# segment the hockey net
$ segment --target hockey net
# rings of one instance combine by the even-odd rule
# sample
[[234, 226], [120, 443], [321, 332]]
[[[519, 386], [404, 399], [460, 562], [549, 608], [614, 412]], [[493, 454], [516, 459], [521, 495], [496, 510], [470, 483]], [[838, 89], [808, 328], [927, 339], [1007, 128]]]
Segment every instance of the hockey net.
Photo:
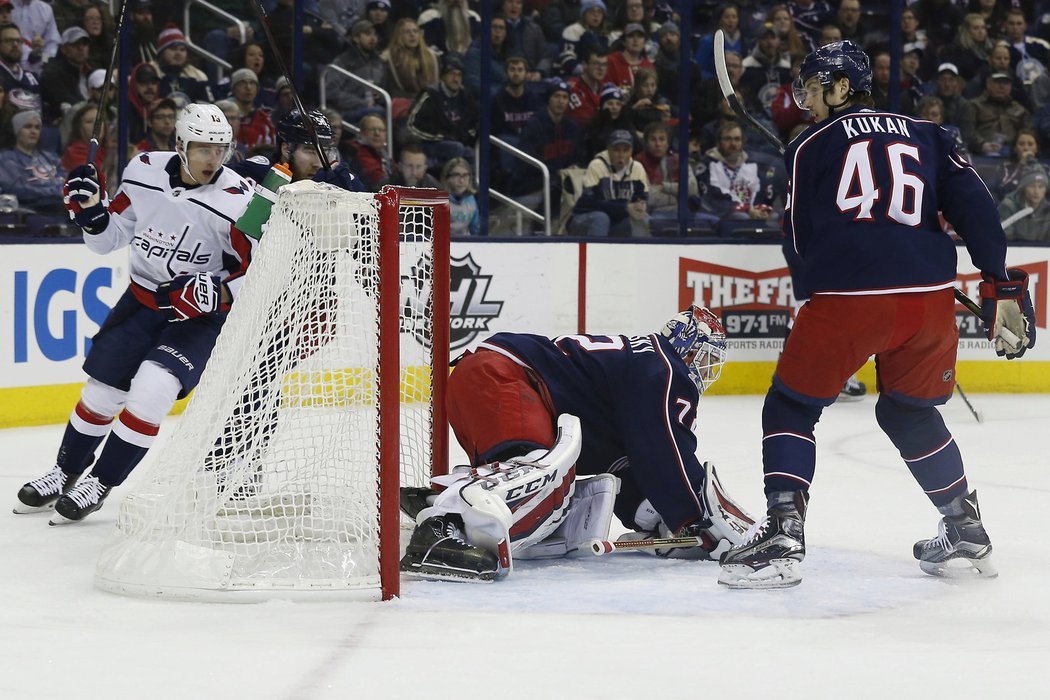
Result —
[[365, 598], [388, 598], [398, 593], [399, 485], [426, 485], [431, 475], [447, 469], [447, 432], [441, 400], [448, 369], [448, 203], [433, 190], [386, 188], [379, 194], [353, 193], [305, 181], [282, 188], [243, 285], [202, 378], [184, 414], [154, 460], [145, 464], [119, 508], [116, 533], [103, 550], [96, 569], [96, 585], [119, 593], [229, 599], [231, 592], [338, 591]]

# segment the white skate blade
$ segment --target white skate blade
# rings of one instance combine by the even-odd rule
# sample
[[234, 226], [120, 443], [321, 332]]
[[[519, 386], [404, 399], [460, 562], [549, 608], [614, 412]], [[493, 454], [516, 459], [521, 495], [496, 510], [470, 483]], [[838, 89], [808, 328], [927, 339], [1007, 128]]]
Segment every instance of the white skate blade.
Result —
[[74, 524], [81, 521], [72, 520], [65, 517], [56, 511], [52, 515], [49, 521], [49, 526], [53, 526]]
[[460, 583], [489, 584], [493, 583], [497, 575], [493, 572], [479, 573], [475, 571], [454, 569], [445, 567], [437, 568], [424, 565], [419, 567], [401, 570], [402, 575], [412, 578], [421, 580], [446, 581]]
[[802, 579], [799, 561], [786, 559], [774, 559], [766, 566], [756, 569], [744, 564], [723, 564], [717, 582], [732, 589], [774, 589], [791, 587], [799, 584]]
[[12, 509], [13, 514], [25, 514], [44, 513], [53, 511], [54, 507], [55, 501], [52, 502], [43, 506], [34, 507], [24, 504], [19, 501]]
[[972, 559], [964, 557], [957, 557], [938, 563], [919, 561], [920, 569], [927, 574], [941, 578], [956, 579], [994, 578], [999, 575], [990, 555], [977, 559]]

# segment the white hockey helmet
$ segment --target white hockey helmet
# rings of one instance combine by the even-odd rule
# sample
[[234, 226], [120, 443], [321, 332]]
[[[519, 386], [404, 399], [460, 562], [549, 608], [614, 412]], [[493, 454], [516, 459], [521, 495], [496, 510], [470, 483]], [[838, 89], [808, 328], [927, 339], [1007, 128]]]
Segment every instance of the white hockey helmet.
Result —
[[726, 334], [724, 328], [716, 315], [705, 307], [693, 305], [668, 320], [661, 332], [670, 342], [673, 349], [686, 363], [690, 377], [696, 385], [701, 396], [719, 378], [726, 359], [727, 351]]
[[206, 103], [190, 103], [184, 107], [178, 115], [175, 128], [176, 142], [176, 150], [184, 166], [188, 168], [186, 153], [189, 143], [194, 142], [217, 144], [223, 144], [228, 147], [222, 162], [226, 162], [232, 154], [234, 147], [234, 136], [232, 128], [221, 109], [215, 105]]

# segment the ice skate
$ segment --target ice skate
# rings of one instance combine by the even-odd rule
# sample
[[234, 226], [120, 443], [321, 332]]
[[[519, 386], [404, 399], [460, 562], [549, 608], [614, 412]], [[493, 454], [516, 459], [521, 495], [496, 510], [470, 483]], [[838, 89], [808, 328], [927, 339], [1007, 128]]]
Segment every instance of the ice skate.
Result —
[[765, 517], [753, 525], [745, 536], [745, 541], [722, 556], [719, 583], [731, 588], [748, 589], [781, 588], [797, 585], [802, 579], [799, 563], [805, 558], [804, 523], [809, 494], [803, 490], [790, 493], [790, 500], [785, 500], [770, 507]]
[[407, 517], [414, 520], [420, 511], [432, 505], [433, 499], [437, 492], [429, 487], [401, 487], [399, 494], [399, 503], [401, 512]]
[[840, 391], [839, 396], [839, 400], [850, 401], [858, 400], [864, 397], [867, 392], [865, 384], [857, 379], [856, 375], [852, 375], [846, 382]]
[[96, 476], [88, 476], [82, 480], [73, 488], [59, 498], [55, 504], [55, 512], [50, 521], [51, 526], [78, 522], [100, 508], [113, 487], [102, 484]]
[[961, 577], [970, 576], [991, 578], [997, 576], [998, 572], [991, 560], [992, 546], [981, 521], [976, 492], [975, 490], [962, 499], [963, 514], [958, 516], [945, 516], [939, 523], [937, 536], [932, 539], [921, 540], [915, 543], [913, 553], [923, 571], [933, 576], [946, 577]]
[[462, 519], [458, 514], [450, 513], [428, 518], [418, 525], [413, 533], [405, 554], [400, 563], [400, 571], [422, 578], [488, 583], [493, 581], [499, 572], [499, 560], [495, 554], [465, 542]]
[[14, 514], [25, 514], [49, 511], [53, 509], [56, 501], [74, 487], [80, 474], [68, 474], [56, 465], [46, 474], [25, 484], [17, 494], [18, 502], [13, 509]]

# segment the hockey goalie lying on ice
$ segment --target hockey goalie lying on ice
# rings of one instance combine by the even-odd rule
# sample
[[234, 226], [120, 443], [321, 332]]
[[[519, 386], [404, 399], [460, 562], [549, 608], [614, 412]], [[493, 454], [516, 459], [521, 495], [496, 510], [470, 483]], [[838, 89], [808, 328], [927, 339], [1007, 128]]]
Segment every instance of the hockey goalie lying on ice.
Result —
[[664, 556], [717, 560], [720, 553], [739, 543], [753, 520], [726, 495], [712, 465], [697, 461], [694, 429], [699, 396], [718, 379], [726, 356], [725, 331], [708, 309], [694, 306], [672, 317], [660, 332], [641, 336], [557, 336], [497, 333], [456, 361], [447, 392], [447, 410], [454, 432], [472, 462], [434, 480], [432, 489], [402, 489], [402, 509], [418, 522], [400, 566], [402, 571], [419, 577], [490, 581], [509, 573], [514, 557], [522, 559], [564, 556], [608, 537], [612, 514], [635, 533], [624, 536], [634, 539], [674, 536], [695, 536], [696, 546], [652, 550]]

